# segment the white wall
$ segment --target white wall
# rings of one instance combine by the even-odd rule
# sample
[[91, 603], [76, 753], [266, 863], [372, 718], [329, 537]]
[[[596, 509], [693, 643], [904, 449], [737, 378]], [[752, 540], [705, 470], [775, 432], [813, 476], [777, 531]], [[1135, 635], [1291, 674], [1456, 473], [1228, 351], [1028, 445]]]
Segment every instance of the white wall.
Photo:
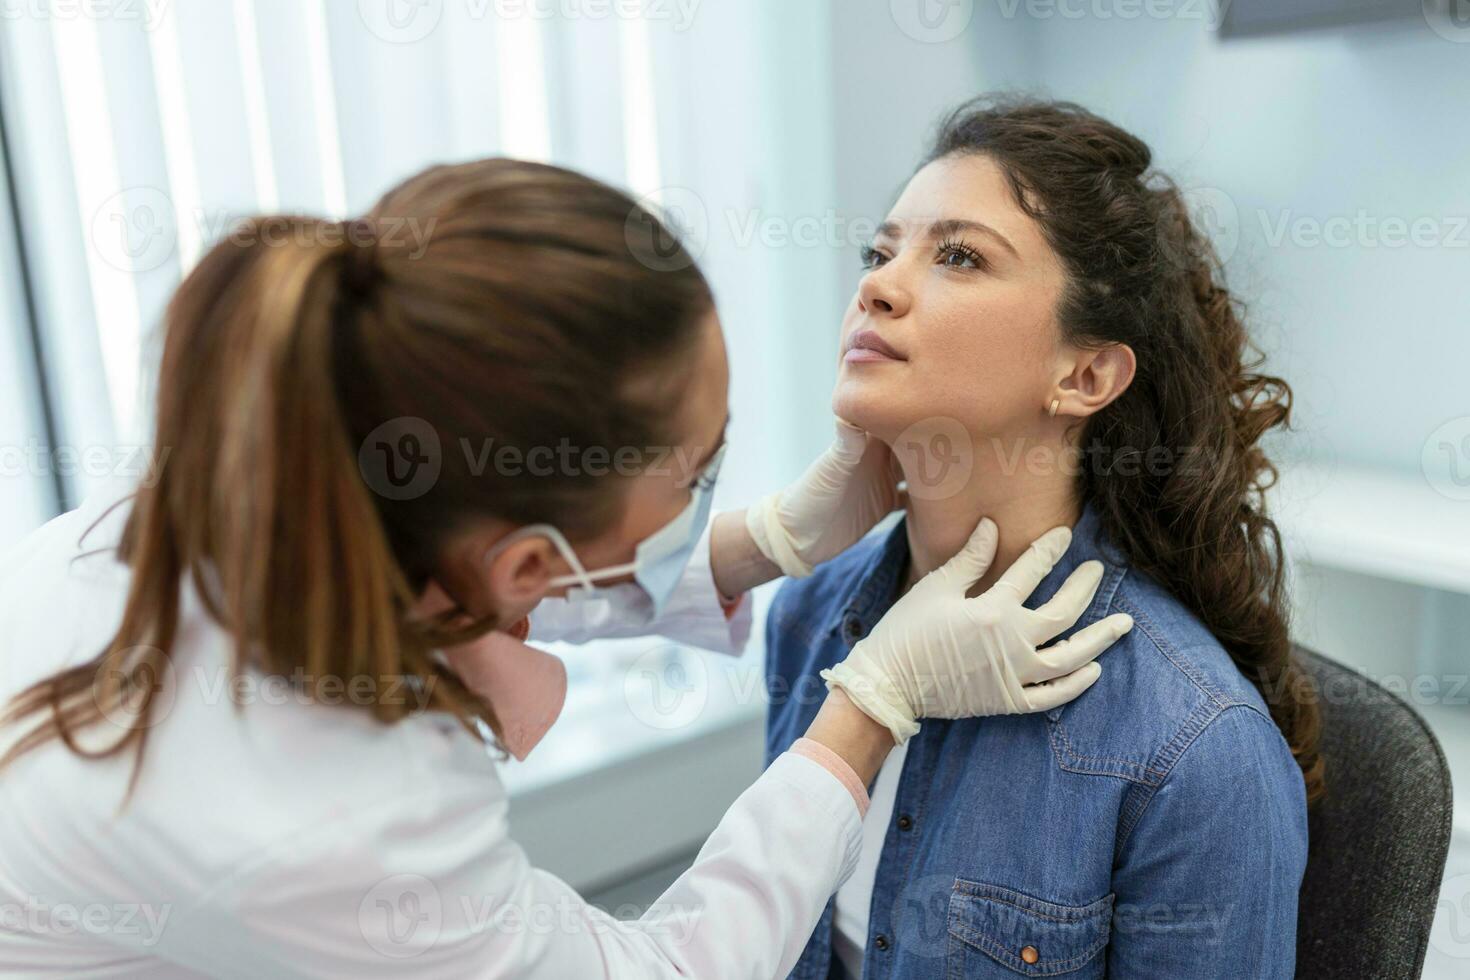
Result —
[[[1417, 471], [1426, 438], [1448, 418], [1470, 415], [1466, 368], [1470, 360], [1470, 180], [1465, 179], [1470, 156], [1470, 45], [1450, 43], [1417, 19], [1394, 25], [1297, 34], [1262, 40], [1221, 41], [1202, 21], [1182, 18], [1125, 20], [1051, 18], [1033, 21], [1040, 34], [1038, 77], [1053, 95], [1076, 98], [1148, 139], [1161, 165], [1189, 186], [1219, 188], [1236, 205], [1239, 243], [1227, 266], [1232, 282], [1254, 303], [1254, 319], [1279, 368], [1296, 388], [1299, 421], [1314, 457]], [[1393, 222], [1425, 219], [1432, 247], [1386, 246]], [[1335, 218], [1345, 236], [1332, 245], [1310, 235]]]
[[[831, 25], [834, 60], [834, 125], [837, 155], [833, 194], [839, 207], [881, 221], [915, 169], [937, 125], [946, 112], [969, 97], [991, 89], [1034, 88], [1038, 35], [1034, 25], [1024, 21], [1007, 21], [986, 3], [977, 5], [966, 24], [964, 3], [946, 8], [953, 23], [938, 22], [931, 33], [915, 29], [916, 22], [902, 15], [905, 0], [861, 0], [837, 3]], [[856, 248], [843, 252], [843, 306], [848, 300], [860, 274]], [[915, 10], [931, 0], [911, 0]], [[963, 24], [965, 30], [955, 38], [948, 36]]]

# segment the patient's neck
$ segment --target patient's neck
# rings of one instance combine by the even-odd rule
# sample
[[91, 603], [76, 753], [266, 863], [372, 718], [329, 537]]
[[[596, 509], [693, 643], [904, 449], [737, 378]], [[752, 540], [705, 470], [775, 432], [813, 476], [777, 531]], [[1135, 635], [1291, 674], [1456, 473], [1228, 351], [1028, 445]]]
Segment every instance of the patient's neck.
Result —
[[[907, 536], [911, 555], [905, 589], [959, 552], [982, 517], [990, 517], [1000, 530], [996, 557], [970, 594], [977, 595], [989, 588], [1035, 539], [1056, 525], [1075, 526], [1081, 512], [1073, 475], [1060, 466], [1028, 467], [1025, 461], [995, 448], [989, 440], [977, 440], [976, 462], [970, 478], [958, 492], [940, 499], [924, 499], [911, 494], [907, 509]], [[915, 485], [905, 462], [900, 459], [911, 487]]]

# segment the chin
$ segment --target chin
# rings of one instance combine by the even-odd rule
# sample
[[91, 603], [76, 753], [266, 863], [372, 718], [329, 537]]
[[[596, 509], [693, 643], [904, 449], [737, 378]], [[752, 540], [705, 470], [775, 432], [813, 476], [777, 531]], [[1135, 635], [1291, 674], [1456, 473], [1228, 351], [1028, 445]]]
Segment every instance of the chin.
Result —
[[908, 424], [905, 397], [892, 385], [886, 385], [877, 379], [854, 377], [852, 372], [842, 369], [833, 392], [831, 406], [835, 415], [863, 429], [889, 444]]

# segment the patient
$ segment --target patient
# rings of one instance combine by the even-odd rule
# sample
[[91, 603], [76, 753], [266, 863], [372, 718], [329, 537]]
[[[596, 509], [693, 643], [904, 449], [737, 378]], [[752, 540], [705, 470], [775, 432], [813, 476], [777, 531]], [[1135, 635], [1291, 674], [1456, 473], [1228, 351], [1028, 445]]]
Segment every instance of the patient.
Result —
[[1029, 542], [1059, 523], [1075, 527], [1070, 551], [1025, 604], [1039, 607], [1083, 560], [1100, 559], [1106, 568], [1094, 602], [1076, 629], [1117, 611], [1132, 615], [1136, 627], [1101, 658], [1102, 678], [1075, 702], [1051, 712], [963, 721], [931, 720], [878, 774], [859, 868], [834, 899], [792, 976], [1158, 978], [1292, 977], [1298, 890], [1307, 853], [1306, 802], [1323, 791], [1314, 698], [1289, 649], [1279, 538], [1258, 493], [1274, 474], [1257, 441], [1288, 418], [1290, 391], [1283, 381], [1259, 373], [1239, 312], [1175, 185], [1149, 170], [1150, 150], [1135, 137], [1071, 104], [985, 100], [955, 111], [864, 255], [866, 273], [846, 314], [834, 410], [890, 445], [910, 491], [905, 519], [779, 592], [768, 620], [769, 752], [774, 757], [803, 732], [818, 704], [804, 696], [814, 674], [840, 660], [910, 585], [958, 551], [982, 515], [998, 522], [1000, 551], [972, 594], [987, 588]]

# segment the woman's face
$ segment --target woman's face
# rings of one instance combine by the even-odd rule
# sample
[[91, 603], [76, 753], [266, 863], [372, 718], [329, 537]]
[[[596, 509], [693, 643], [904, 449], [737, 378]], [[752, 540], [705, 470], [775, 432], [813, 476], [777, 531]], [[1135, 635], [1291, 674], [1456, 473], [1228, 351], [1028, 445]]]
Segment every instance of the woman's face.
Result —
[[1064, 283], [1063, 268], [1035, 221], [1019, 207], [1000, 168], [988, 156], [966, 155], [945, 157], [926, 166], [912, 178], [864, 256], [866, 272], [844, 317], [838, 379], [833, 398], [833, 412], [894, 445], [906, 432], [925, 433], [961, 425], [972, 439], [1018, 436], [1046, 412], [1061, 342], [1054, 315]]

